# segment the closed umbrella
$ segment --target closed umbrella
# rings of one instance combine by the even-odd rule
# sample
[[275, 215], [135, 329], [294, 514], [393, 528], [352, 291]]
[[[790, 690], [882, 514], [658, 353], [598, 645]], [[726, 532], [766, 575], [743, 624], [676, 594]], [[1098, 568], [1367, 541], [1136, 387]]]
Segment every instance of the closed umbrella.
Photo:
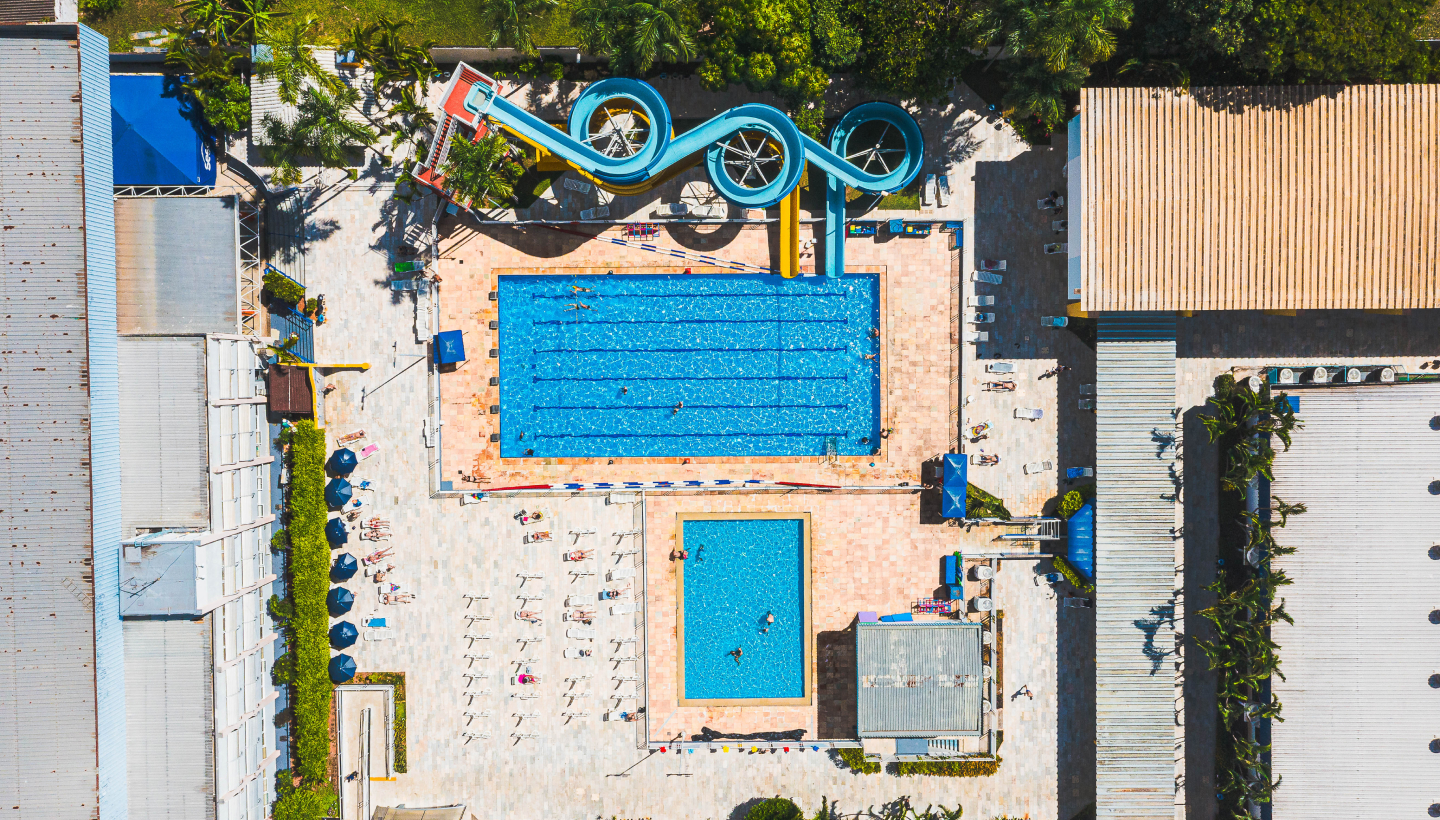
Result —
[[329, 665], [330, 680], [334, 683], [343, 683], [354, 677], [357, 667], [353, 658], [343, 653], [332, 658]]
[[354, 576], [358, 570], [358, 564], [354, 556], [349, 553], [342, 553], [335, 561], [331, 571], [331, 580], [337, 582], [345, 581]]
[[353, 593], [343, 587], [333, 587], [327, 596], [327, 608], [332, 616], [337, 617], [346, 613], [353, 607], [354, 598]]
[[347, 476], [354, 471], [358, 463], [358, 459], [355, 453], [349, 448], [341, 448], [332, 453], [327, 466], [332, 474], [339, 476]]
[[327, 504], [332, 508], [340, 508], [350, 501], [353, 491], [351, 484], [343, 478], [333, 479], [327, 484], [325, 493]]
[[336, 649], [344, 649], [356, 643], [358, 636], [358, 630], [353, 624], [347, 621], [342, 621], [330, 629], [329, 636], [331, 646]]
[[338, 517], [328, 521], [325, 530], [327, 540], [334, 546], [344, 545], [348, 540], [348, 532], [343, 519]]

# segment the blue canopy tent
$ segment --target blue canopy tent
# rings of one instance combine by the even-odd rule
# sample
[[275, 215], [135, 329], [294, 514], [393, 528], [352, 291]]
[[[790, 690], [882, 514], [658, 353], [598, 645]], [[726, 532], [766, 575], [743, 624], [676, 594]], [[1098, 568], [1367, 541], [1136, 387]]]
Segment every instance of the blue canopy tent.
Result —
[[341, 448], [333, 452], [326, 465], [329, 472], [337, 476], [348, 476], [353, 472], [359, 462], [355, 453], [350, 448]]
[[329, 673], [331, 681], [336, 684], [343, 683], [354, 677], [357, 669], [356, 663], [352, 657], [342, 653], [332, 658], [329, 664]]
[[329, 630], [329, 638], [331, 646], [336, 649], [344, 649], [356, 643], [359, 633], [357, 628], [351, 623], [347, 621], [341, 621]]
[[327, 504], [332, 508], [339, 508], [348, 503], [353, 495], [353, 489], [350, 482], [342, 478], [337, 478], [329, 481], [326, 487], [325, 494]]
[[325, 530], [327, 540], [334, 546], [339, 546], [345, 544], [348, 540], [348, 532], [343, 519], [338, 517], [328, 521]]
[[144, 74], [119, 74], [110, 76], [113, 177], [115, 185], [197, 186], [212, 187], [216, 184], [216, 159], [210, 147], [211, 140], [199, 106], [177, 78], [172, 75]]
[[333, 617], [338, 617], [348, 612], [353, 606], [354, 598], [353, 593], [343, 587], [333, 587], [328, 594], [326, 601], [328, 610]]
[[465, 361], [465, 353], [463, 339], [463, 332], [459, 330], [442, 331], [434, 337], [432, 346], [434, 362], [438, 364], [452, 364]]
[[1094, 524], [1095, 518], [1094, 499], [1089, 499], [1067, 521], [1067, 560], [1089, 581], [1094, 582]]
[[943, 459], [943, 479], [941, 516], [947, 518], [966, 518], [966, 502], [968, 483], [968, 469], [964, 454], [946, 454]]
[[349, 553], [342, 553], [336, 560], [333, 565], [330, 575], [332, 581], [337, 582], [347, 580], [355, 575], [359, 568], [355, 557]]

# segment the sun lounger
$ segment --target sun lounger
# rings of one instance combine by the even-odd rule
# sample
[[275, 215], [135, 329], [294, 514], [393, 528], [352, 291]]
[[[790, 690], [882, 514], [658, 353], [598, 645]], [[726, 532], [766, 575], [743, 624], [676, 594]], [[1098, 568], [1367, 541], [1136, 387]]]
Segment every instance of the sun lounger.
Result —
[[980, 271], [977, 271], [972, 274], [972, 281], [996, 285], [1003, 284], [1003, 277], [998, 274]]
[[1066, 478], [1071, 480], [1086, 477], [1093, 477], [1095, 473], [1093, 467], [1073, 467], [1066, 470]]
[[376, 628], [372, 629], [367, 629], [363, 631], [363, 639], [369, 641], [387, 640], [393, 638], [393, 628]]
[[638, 682], [641, 677], [634, 675], [620, 675], [618, 676], [613, 676], [612, 680], [619, 682]]
[[1053, 462], [1049, 461], [1039, 461], [1025, 464], [1023, 468], [1024, 473], [1028, 475], [1053, 470]]
[[999, 271], [1005, 271], [1007, 268], [1007, 260], [996, 260], [982, 259], [977, 262], [977, 269], [981, 271], [986, 271], [990, 272]]
[[380, 448], [377, 444], [371, 444], [363, 448], [359, 454], [359, 459], [364, 460], [376, 454]]
[[1068, 317], [1048, 316], [1042, 316], [1040, 322], [1042, 327], [1047, 327], [1062, 328], [1068, 326]]
[[1079, 410], [1094, 410], [1094, 398], [1080, 398], [1077, 402], [1077, 406]]
[[996, 374], [1010, 374], [1015, 372], [1016, 368], [1013, 362], [990, 362], [985, 365], [986, 372]]
[[1068, 253], [1068, 243], [1050, 243], [1043, 246], [1044, 253], [1051, 255], [1065, 254]]
[[466, 660], [472, 661], [477, 660], [488, 660], [493, 658], [493, 653], [487, 652], [482, 653], [468, 653], [463, 656]]
[[614, 663], [633, 662], [639, 662], [639, 656], [615, 656], [608, 659], [609, 661]]
[[596, 630], [583, 628], [570, 628], [566, 630], [566, 636], [571, 639], [594, 641], [596, 638]]
[[465, 732], [462, 735], [467, 741], [473, 739], [488, 739], [492, 736], [488, 733]]
[[591, 606], [595, 604], [595, 599], [589, 595], [568, 595], [565, 601], [565, 606], [570, 607], [574, 607]]
[[987, 324], [994, 323], [996, 315], [995, 313], [976, 312], [967, 318], [967, 323], [972, 324]]
[[1091, 396], [1095, 395], [1095, 385], [1092, 383], [1083, 383], [1079, 385], [1078, 391], [1081, 396]]
[[1056, 234], [1068, 231], [1068, 220], [1054, 220], [1051, 224], [1053, 230]]
[[593, 220], [610, 216], [610, 210], [607, 205], [589, 209], [580, 211], [580, 216], [582, 220]]
[[948, 206], [951, 193], [947, 175], [943, 174], [938, 176], [938, 205], [943, 208]]
[[634, 578], [636, 574], [636, 567], [623, 567], [611, 570], [607, 574], [607, 580], [612, 581]]
[[466, 633], [463, 638], [470, 641], [483, 640], [489, 640], [493, 639], [493, 634], [488, 632], [482, 634]]
[[533, 732], [518, 733], [520, 732], [512, 732], [510, 736], [517, 739], [537, 739], [541, 736], [537, 733]]
[[590, 717], [590, 712], [586, 711], [562, 711], [562, 717], [573, 719], [582, 719]]
[[567, 648], [562, 652], [564, 658], [578, 659], [591, 657], [591, 650], [574, 648]]
[[990, 341], [988, 332], [980, 331], [968, 331], [965, 335], [965, 342], [972, 344], [976, 344]]
[[463, 712], [463, 716], [471, 719], [478, 718], [486, 718], [491, 717], [493, 713], [488, 710], [479, 712], [469, 711]]
[[586, 689], [585, 691], [572, 691], [562, 692], [560, 696], [572, 700], [572, 702], [579, 699], [592, 697], [592, 693]]
[[1073, 608], [1088, 608], [1093, 609], [1094, 605], [1092, 600], [1084, 598], [1065, 598], [1062, 606]]
[[935, 203], [937, 190], [936, 175], [932, 173], [925, 176], [922, 192], [922, 205], [928, 208], [933, 207]]
[[977, 453], [971, 455], [969, 463], [973, 466], [993, 466], [999, 463], [999, 456], [992, 454], [981, 454]]
[[968, 297], [966, 303], [966, 307], [989, 307], [994, 306], [996, 297], [993, 295], [975, 295], [977, 296]]
[[575, 179], [568, 176], [564, 178], [562, 183], [564, 188], [570, 190], [582, 193], [589, 193], [592, 187], [590, 183]]
[[336, 446], [341, 447], [346, 447], [363, 439], [366, 438], [366, 432], [363, 428], [340, 437], [336, 441]]
[[1018, 419], [1037, 420], [1043, 417], [1043, 410], [1039, 408], [1016, 408], [1014, 411], [1014, 418]]
[[467, 603], [470, 601], [487, 599], [490, 597], [488, 593], [473, 592], [464, 594], [461, 596], [467, 599]]
[[610, 606], [610, 615], [626, 615], [635, 613], [637, 610], [637, 605], [634, 603], [624, 603]]

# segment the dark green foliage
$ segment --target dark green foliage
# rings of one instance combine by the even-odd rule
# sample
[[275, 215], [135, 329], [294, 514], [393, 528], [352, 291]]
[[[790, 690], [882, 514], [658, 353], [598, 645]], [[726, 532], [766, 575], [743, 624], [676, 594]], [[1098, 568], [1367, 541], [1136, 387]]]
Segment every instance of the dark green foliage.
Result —
[[535, 32], [538, 25], [559, 5], [558, 0], [479, 0], [482, 22], [489, 35], [486, 45], [493, 47], [512, 47], [526, 54], [536, 54]]
[[1000, 499], [970, 483], [967, 487], [966, 518], [992, 518], [1009, 519], [1013, 516]]
[[355, 683], [364, 684], [393, 685], [394, 689], [395, 707], [394, 744], [395, 772], [407, 773], [406, 733], [406, 704], [405, 673], [388, 672], [358, 673], [353, 680]]
[[294, 609], [293, 602], [289, 599], [272, 594], [267, 602], [267, 612], [275, 621], [284, 621], [294, 617]]
[[319, 820], [334, 815], [338, 815], [339, 809], [338, 801], [333, 787], [306, 784], [298, 787], [294, 785], [293, 778], [288, 770], [277, 771], [276, 799], [272, 812], [273, 820]]
[[295, 668], [292, 703], [297, 721], [291, 752], [298, 761], [297, 771], [310, 783], [324, 782], [329, 751], [329, 719], [333, 689], [327, 670], [330, 657], [328, 638], [329, 618], [325, 599], [329, 590], [330, 548], [323, 532], [329, 513], [324, 496], [325, 434], [310, 420], [300, 420], [293, 429], [289, 454], [291, 479], [287, 504], [291, 542], [289, 587], [295, 615], [289, 621], [288, 635]]
[[1085, 501], [1095, 497], [1096, 487], [1095, 483], [1088, 483], [1066, 493], [1062, 498], [1057, 510], [1058, 518], [1067, 519], [1079, 511]]
[[275, 300], [291, 305], [297, 305], [305, 299], [305, 288], [283, 274], [273, 271], [269, 271], [264, 274], [263, 289]]
[[612, 72], [626, 76], [642, 76], [657, 63], [687, 62], [697, 54], [696, 32], [701, 27], [694, 3], [689, 0], [575, 0], [571, 13], [571, 23], [577, 31], [586, 50], [610, 57]]
[[340, 85], [331, 93], [311, 87], [305, 88], [300, 95], [296, 120], [291, 124], [267, 113], [263, 121], [266, 143], [262, 151], [275, 169], [273, 180], [282, 185], [296, 185], [302, 179], [298, 166], [308, 159], [328, 168], [345, 168], [350, 165], [357, 149], [373, 144], [379, 137], [374, 130], [353, 120], [351, 114], [359, 103], [359, 93], [348, 85]]
[[980, 45], [979, 3], [972, 0], [848, 0], [847, 12], [864, 46], [854, 66], [859, 80], [868, 88], [905, 97], [933, 100], [944, 98], [952, 84], [977, 57], [970, 49]]
[[867, 760], [862, 749], [858, 748], [842, 748], [836, 750], [836, 754], [845, 767], [859, 774], [879, 774], [883, 768], [880, 763]]
[[247, 127], [250, 115], [249, 88], [240, 76], [241, 55], [206, 43], [176, 38], [166, 56], [166, 65], [182, 74], [186, 90], [193, 96], [211, 127], [221, 133], [235, 133]]
[[752, 807], [745, 815], [745, 820], [804, 820], [803, 812], [792, 800], [776, 797], [764, 801]]
[[986, 777], [996, 774], [1002, 759], [998, 757], [994, 760], [917, 761], [896, 763], [892, 765], [893, 773], [902, 776], [913, 776], [918, 775], [956, 777]]
[[92, 18], [102, 18], [111, 14], [123, 7], [123, 0], [80, 0], [79, 9], [85, 15]]
[[453, 140], [441, 171], [452, 196], [459, 202], [469, 202], [476, 207], [504, 203], [514, 198], [514, 185], [524, 172], [523, 166], [514, 159], [511, 146], [502, 134], [494, 133], [475, 142], [459, 137]]
[[273, 552], [282, 552], [289, 548], [288, 534], [286, 530], [282, 528], [277, 528], [272, 534], [270, 541], [270, 547]]
[[275, 659], [272, 665], [271, 675], [273, 683], [278, 686], [292, 684], [295, 679], [295, 655], [288, 652]]
[[812, 32], [812, 10], [807, 0], [700, 0], [698, 8], [702, 25], [700, 44], [705, 60], [699, 70], [702, 86], [717, 92], [732, 84], [742, 84], [754, 91], [771, 91], [789, 104], [791, 116], [802, 130], [819, 137], [824, 115], [824, 93], [830, 81], [826, 71], [817, 63]]
[[1057, 555], [1052, 557], [1052, 563], [1056, 571], [1060, 573], [1072, 586], [1087, 594], [1095, 592], [1095, 585], [1086, 579], [1065, 557]]
[[812, 0], [812, 23], [817, 63], [831, 69], [845, 68], [855, 61], [862, 44], [859, 33], [845, 24], [842, 15], [842, 7], [839, 0]]

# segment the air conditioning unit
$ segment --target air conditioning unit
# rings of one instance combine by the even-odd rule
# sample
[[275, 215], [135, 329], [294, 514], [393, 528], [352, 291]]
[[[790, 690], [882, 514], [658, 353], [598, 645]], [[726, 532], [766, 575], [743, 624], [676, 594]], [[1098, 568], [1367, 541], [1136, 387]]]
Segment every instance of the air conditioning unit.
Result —
[[1364, 372], [1358, 368], [1351, 367], [1345, 370], [1345, 383], [1350, 384], [1356, 384], [1364, 381]]
[[1370, 371], [1367, 375], [1368, 380], [1386, 384], [1392, 384], [1396, 382], [1396, 370], [1392, 367], [1381, 367]]
[[1324, 367], [1315, 367], [1310, 371], [1309, 376], [1310, 381], [1315, 384], [1326, 384], [1330, 383], [1332, 377], [1330, 372]]
[[1276, 372], [1276, 383], [1283, 385], [1295, 385], [1298, 381], [1296, 372], [1290, 368], [1279, 368]]

